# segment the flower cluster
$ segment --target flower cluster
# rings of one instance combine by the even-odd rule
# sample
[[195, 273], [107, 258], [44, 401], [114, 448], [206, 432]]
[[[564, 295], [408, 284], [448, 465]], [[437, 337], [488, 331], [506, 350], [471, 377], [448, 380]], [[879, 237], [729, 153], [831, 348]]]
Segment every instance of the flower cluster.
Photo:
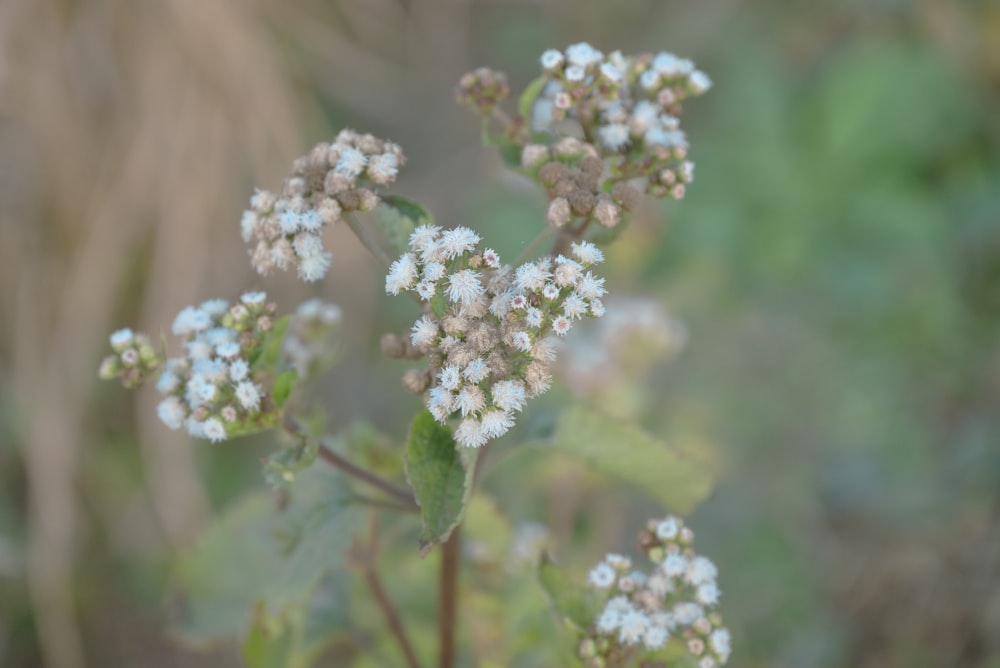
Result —
[[589, 584], [607, 598], [593, 625], [580, 641], [578, 653], [588, 666], [619, 665], [614, 661], [633, 652], [655, 653], [672, 640], [680, 641], [697, 663], [698, 668], [716, 668], [725, 664], [731, 652], [730, 636], [715, 608], [719, 602], [720, 592], [716, 581], [718, 570], [708, 558], [696, 554], [693, 548], [693, 533], [680, 518], [669, 516], [661, 520], [650, 520], [646, 531], [640, 532], [640, 544], [654, 566], [649, 573], [634, 569], [628, 557], [611, 553], [589, 573]]
[[303, 379], [316, 375], [317, 371], [324, 366], [323, 362], [331, 358], [333, 344], [331, 335], [335, 327], [341, 320], [341, 310], [337, 305], [324, 302], [319, 299], [311, 299], [301, 304], [290, 322], [282, 343], [282, 353], [288, 367], [296, 370], [299, 379]]
[[300, 279], [311, 282], [321, 279], [328, 270], [332, 256], [323, 246], [321, 236], [325, 227], [333, 224], [352, 211], [371, 211], [379, 203], [376, 187], [393, 183], [405, 158], [399, 146], [370, 135], [343, 129], [332, 143], [318, 143], [308, 154], [296, 159], [278, 194], [263, 190], [257, 190], [241, 220], [241, 234], [244, 242], [255, 244], [250, 252], [252, 265], [259, 274], [266, 275], [275, 268], [284, 270], [295, 264]]
[[488, 68], [479, 68], [462, 76], [455, 88], [455, 97], [458, 102], [469, 106], [484, 114], [489, 114], [501, 102], [509, 96], [510, 90], [505, 74]]
[[206, 301], [198, 307], [189, 306], [180, 312], [173, 323], [173, 332], [184, 339], [184, 356], [168, 359], [155, 387], [166, 397], [158, 404], [158, 416], [170, 429], [186, 428], [191, 436], [218, 442], [226, 439], [230, 432], [243, 429], [268, 416], [273, 409], [251, 366], [260, 353], [268, 333], [272, 330], [274, 306], [267, 303], [264, 292], [245, 293], [237, 304], [231, 305], [222, 299]]
[[555, 357], [553, 336], [564, 336], [579, 318], [603, 316], [604, 279], [595, 276], [589, 268], [603, 261], [601, 250], [587, 242], [572, 243], [572, 257], [548, 256], [513, 268], [503, 264], [494, 249], [477, 250], [481, 237], [469, 228], [459, 227], [445, 231], [435, 225], [417, 227], [409, 239], [410, 250], [393, 263], [386, 278], [386, 293], [414, 292], [426, 306], [426, 313], [412, 325], [409, 346], [428, 358], [428, 369], [407, 372], [403, 383], [411, 392], [426, 392], [425, 407], [442, 423], [457, 412], [463, 418], [454, 435], [463, 446], [477, 447], [508, 432], [527, 399], [545, 392], [552, 382], [549, 367]]
[[161, 366], [161, 360], [154, 350], [150, 340], [147, 335], [135, 333], [130, 329], [125, 328], [110, 334], [110, 345], [114, 353], [104, 358], [99, 369], [99, 378], [107, 380], [118, 377], [126, 388], [133, 389], [139, 386]]

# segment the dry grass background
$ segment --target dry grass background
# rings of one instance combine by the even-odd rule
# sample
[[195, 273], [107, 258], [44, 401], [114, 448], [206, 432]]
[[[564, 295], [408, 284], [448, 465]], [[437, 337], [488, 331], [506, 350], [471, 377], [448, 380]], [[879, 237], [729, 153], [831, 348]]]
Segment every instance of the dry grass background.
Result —
[[[736, 0], [713, 0], [691, 10], [678, 3], [624, 2], [417, 0], [278, 1], [274, 0], [164, 0], [146, 3], [109, 0], [6, 0], [0, 4], [0, 332], [0, 466], [22, 467], [26, 552], [0, 535], [0, 569], [6, 577], [27, 579], [42, 664], [53, 668], [82, 668], [89, 653], [74, 591], [80, 546], [90, 541], [96, 524], [117, 527], [109, 540], [148, 553], [163, 553], [189, 542], [205, 521], [210, 505], [188, 441], [158, 428], [148, 396], [134, 405], [144, 484], [123, 507], [88, 508], [87, 458], [107, 435], [109, 425], [94, 413], [100, 398], [94, 373], [109, 331], [128, 322], [155, 333], [181, 306], [213, 296], [230, 296], [254, 282], [234, 230], [252, 184], [276, 184], [291, 159], [342, 124], [362, 126], [402, 143], [415, 166], [402, 180], [403, 191], [417, 192], [445, 222], [460, 209], [461, 193], [495, 165], [490, 157], [475, 151], [475, 124], [451, 104], [450, 91], [457, 74], [486, 60], [503, 65], [503, 58], [480, 41], [498, 15], [517, 11], [538, 25], [527, 55], [516, 52], [517, 36], [506, 41], [517, 64], [533, 61], [539, 36], [558, 46], [585, 35], [603, 44], [655, 46], [671, 12], [683, 18], [683, 35], [669, 46], [680, 51], [711, 41], [715, 26], [735, 12]], [[354, 251], [353, 240], [342, 234], [331, 242], [338, 257], [323, 294], [350, 307], [362, 331], [374, 316], [374, 293], [350, 289], [363, 281], [378, 283], [375, 271]], [[951, 2], [927, 2], [943, 42], [958, 50], [970, 48]], [[306, 289], [282, 278], [267, 287], [290, 297], [307, 295]], [[0, 659], [15, 630], [9, 627], [0, 641]]]

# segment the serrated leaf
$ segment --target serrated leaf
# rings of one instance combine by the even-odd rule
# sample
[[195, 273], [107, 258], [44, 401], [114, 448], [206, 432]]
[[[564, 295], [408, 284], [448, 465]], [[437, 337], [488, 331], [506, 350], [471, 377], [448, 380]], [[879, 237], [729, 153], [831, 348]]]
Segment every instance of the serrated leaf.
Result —
[[355, 526], [355, 518], [347, 510], [347, 486], [342, 477], [324, 469], [310, 469], [300, 475], [296, 484], [290, 488], [287, 503], [282, 510], [278, 508], [273, 495], [261, 491], [249, 494], [226, 511], [207, 529], [193, 548], [181, 554], [176, 563], [173, 586], [178, 604], [174, 622], [175, 629], [188, 643], [201, 644], [247, 633], [254, 615], [278, 616], [307, 601], [323, 575], [342, 566], [342, 555], [350, 543]]
[[565, 410], [559, 417], [553, 436], [542, 445], [584, 460], [594, 468], [626, 482], [665, 505], [668, 509], [681, 514], [687, 514], [710, 493], [714, 478], [714, 467], [704, 448], [682, 448], [677, 445], [671, 446], [635, 425], [610, 418], [594, 410], [577, 405]]
[[583, 632], [592, 624], [599, 610], [597, 600], [591, 591], [583, 584], [569, 581], [562, 570], [552, 562], [548, 555], [543, 555], [538, 571], [539, 581], [546, 592], [554, 608], [569, 629], [578, 632]]
[[434, 219], [431, 213], [419, 203], [397, 195], [384, 195], [375, 211], [375, 218], [382, 236], [395, 253], [399, 255], [406, 253], [409, 249], [408, 240], [415, 228], [421, 225], [429, 225], [434, 223]]
[[518, 114], [529, 123], [532, 116], [532, 109], [535, 102], [548, 82], [548, 78], [544, 76], [540, 76], [528, 84], [520, 96], [518, 106]]
[[422, 555], [426, 554], [436, 543], [445, 541], [461, 519], [471, 491], [474, 466], [465, 467], [450, 429], [436, 422], [428, 411], [423, 411], [414, 418], [408, 438], [404, 460], [405, 472], [420, 508], [423, 527], [420, 538]]

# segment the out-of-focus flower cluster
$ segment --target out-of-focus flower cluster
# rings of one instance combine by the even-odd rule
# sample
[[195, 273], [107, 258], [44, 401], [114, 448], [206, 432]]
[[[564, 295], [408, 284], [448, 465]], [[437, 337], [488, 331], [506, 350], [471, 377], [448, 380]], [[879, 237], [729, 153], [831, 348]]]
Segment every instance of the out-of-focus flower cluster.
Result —
[[510, 90], [505, 73], [482, 67], [467, 73], [461, 77], [455, 89], [455, 97], [458, 102], [474, 108], [484, 114], [489, 114], [501, 102], [509, 96]]
[[715, 609], [721, 595], [716, 581], [717, 567], [707, 558], [696, 553], [693, 546], [694, 534], [679, 517], [669, 516], [661, 520], [650, 520], [646, 530], [640, 533], [640, 545], [652, 563], [649, 573], [634, 568], [627, 556], [610, 554], [589, 573], [589, 584], [606, 599], [592, 626], [578, 644], [578, 653], [586, 665], [601, 668], [611, 665], [621, 665], [625, 657], [635, 654], [654, 655], [672, 641], [679, 641], [696, 661], [698, 668], [716, 668], [725, 664], [731, 652], [731, 637]]
[[[221, 299], [207, 301], [197, 307], [188, 306], [178, 314], [172, 326], [173, 334], [183, 338], [184, 356], [166, 359], [156, 384], [157, 390], [166, 397], [158, 404], [158, 416], [165, 425], [174, 430], [184, 428], [192, 436], [217, 442], [223, 440], [233, 431], [243, 431], [265, 420], [275, 411], [253, 367], [273, 326], [274, 305], [266, 303], [266, 295], [261, 292], [245, 293], [237, 304], [232, 305]], [[121, 331], [112, 335], [112, 348], [121, 347], [126, 336]]]
[[394, 182], [405, 157], [399, 145], [369, 135], [343, 129], [333, 143], [318, 143], [309, 153], [296, 159], [278, 194], [265, 190], [257, 190], [241, 220], [241, 234], [244, 241], [253, 245], [250, 252], [252, 265], [259, 274], [266, 275], [274, 269], [286, 270], [294, 265], [301, 280], [312, 282], [321, 279], [329, 268], [332, 256], [322, 245], [323, 230], [352, 212], [373, 210], [379, 203], [377, 188]]
[[131, 329], [125, 328], [110, 334], [110, 342], [113, 353], [104, 358], [99, 369], [99, 377], [106, 380], [118, 378], [126, 388], [133, 389], [137, 388], [159, 368], [162, 362], [159, 356], [154, 349], [148, 336], [140, 333], [134, 333]]
[[428, 368], [411, 370], [404, 377], [404, 386], [412, 392], [426, 393], [425, 405], [442, 424], [457, 413], [462, 419], [454, 435], [463, 446], [478, 447], [506, 433], [515, 423], [515, 413], [523, 409], [526, 400], [547, 391], [551, 383], [550, 365], [555, 357], [553, 336], [564, 336], [579, 318], [603, 316], [604, 279], [593, 274], [590, 268], [604, 260], [601, 251], [588, 242], [572, 243], [570, 256], [547, 256], [514, 268], [503, 264], [494, 249], [477, 250], [481, 239], [475, 231], [462, 227], [446, 230], [427, 224], [416, 229], [409, 239], [410, 250], [393, 263], [386, 278], [386, 291], [394, 295], [412, 290], [425, 305], [425, 314], [413, 324], [408, 341], [398, 340], [392, 353], [384, 340], [383, 349], [398, 357], [428, 357]]
[[300, 379], [304, 379], [314, 376], [324, 365], [325, 360], [332, 361], [334, 354], [333, 334], [342, 317], [341, 310], [337, 305], [325, 302], [319, 299], [311, 299], [301, 304], [290, 322], [282, 343], [282, 353], [289, 368], [295, 369]]

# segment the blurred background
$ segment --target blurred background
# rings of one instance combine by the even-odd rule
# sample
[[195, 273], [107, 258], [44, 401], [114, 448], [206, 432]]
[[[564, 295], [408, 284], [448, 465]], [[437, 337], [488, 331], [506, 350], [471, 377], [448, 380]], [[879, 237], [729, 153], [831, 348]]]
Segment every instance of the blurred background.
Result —
[[[475, 225], [509, 253], [543, 214], [543, 198], [503, 172], [497, 155], [479, 146], [477, 120], [452, 102], [451, 87], [464, 71], [483, 64], [506, 70], [515, 90], [535, 77], [540, 52], [585, 40], [606, 51], [669, 50], [692, 59], [715, 80], [715, 89], [685, 107], [697, 178], [685, 201], [649, 209], [624, 238], [607, 269], [619, 292], [650, 295], [686, 325], [688, 344], [670, 363], [656, 364], [644, 375], [644, 411], [696, 426], [712, 441], [719, 473], [713, 493], [690, 518], [702, 550], [720, 564], [725, 617], [735, 636], [733, 666], [1000, 666], [1000, 4], [954, 0], [757, 1], [591, 0], [165, 0], [151, 4], [107, 0], [4, 0], [0, 5], [0, 605], [0, 666], [29, 667], [240, 665], [225, 647], [207, 656], [172, 641], [165, 632], [164, 585], [172, 553], [190, 543], [214, 511], [261, 482], [257, 460], [268, 444], [189, 444], [156, 422], [152, 392], [130, 394], [95, 377], [110, 330], [130, 325], [156, 334], [187, 304], [263, 286], [286, 308], [319, 294], [345, 309], [345, 359], [321, 388], [336, 420], [361, 415], [398, 439], [416, 403], [397, 387], [401, 365], [375, 364], [378, 332], [405, 325], [407, 305], [387, 305], [378, 268], [344, 229], [332, 233], [334, 267], [322, 285], [305, 287], [286, 275], [262, 281], [250, 269], [236, 227], [254, 185], [276, 188], [292, 159], [347, 125], [395, 140], [410, 158], [397, 191], [423, 201], [444, 225]], [[579, 518], [555, 505], [515, 511], [565, 536]], [[575, 560], [584, 566], [638, 528], [633, 521]]]

